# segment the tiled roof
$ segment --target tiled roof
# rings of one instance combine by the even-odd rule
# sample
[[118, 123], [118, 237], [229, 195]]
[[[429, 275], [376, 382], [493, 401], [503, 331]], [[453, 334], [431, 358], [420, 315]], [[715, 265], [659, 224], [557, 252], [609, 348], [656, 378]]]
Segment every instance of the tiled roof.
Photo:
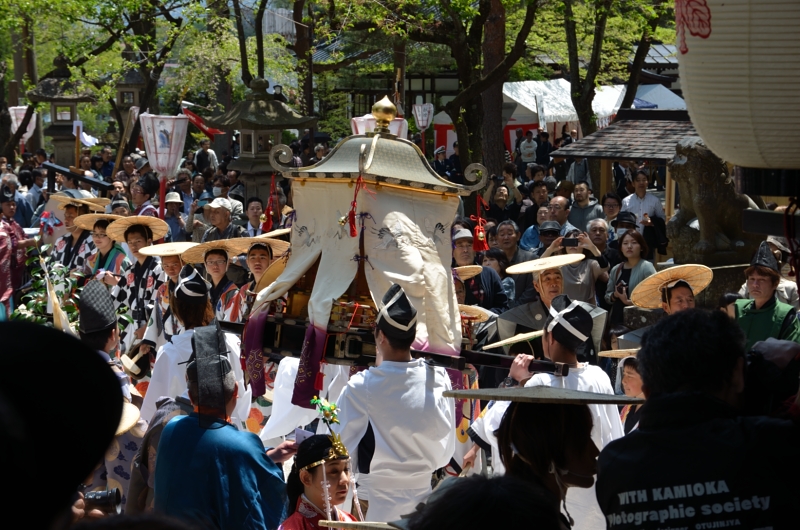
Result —
[[[656, 44], [652, 44], [649, 49], [647, 57], [645, 61], [645, 66], [651, 68], [677, 68], [678, 64], [677, 54], [675, 45]], [[634, 54], [636, 48], [634, 46]]]
[[[570, 157], [630, 160], [668, 160], [674, 157], [677, 144], [682, 138], [699, 135], [689, 120], [651, 119], [634, 119], [618, 120], [609, 126], [552, 153], [553, 157]], [[641, 111], [635, 116], [638, 118], [646, 113], [656, 113], [660, 111]], [[678, 113], [674, 113], [668, 117], [676, 118]]]

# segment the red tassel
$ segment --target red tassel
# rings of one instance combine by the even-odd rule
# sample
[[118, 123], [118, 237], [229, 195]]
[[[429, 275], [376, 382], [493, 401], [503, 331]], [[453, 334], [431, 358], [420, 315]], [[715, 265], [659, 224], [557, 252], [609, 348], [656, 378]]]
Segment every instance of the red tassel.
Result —
[[275, 174], [273, 173], [271, 177], [270, 194], [266, 210], [263, 215], [263, 219], [260, 228], [264, 232], [268, 232], [272, 230], [273, 224], [274, 209], [278, 206], [274, 204], [276, 195], [277, 195], [276, 189]]
[[[485, 231], [482, 225], [480, 225], [475, 228], [473, 242], [473, 250], [477, 252], [481, 252], [485, 251], [489, 249], [488, 243], [486, 242], [486, 238]], [[480, 220], [485, 223], [484, 219]]]
[[354, 195], [350, 210], [348, 214], [349, 231], [351, 237], [358, 237], [358, 232], [356, 224], [357, 200], [358, 193], [362, 187], [367, 188], [364, 184], [363, 179], [360, 174], [355, 185]]
[[470, 219], [476, 223], [476, 227], [474, 231], [473, 246], [473, 250], [476, 252], [482, 252], [490, 249], [486, 240], [486, 235], [483, 226], [487, 221], [481, 217], [481, 208], [488, 210], [488, 206], [481, 196], [477, 195], [477, 204], [476, 215], [470, 216]]
[[356, 211], [355, 213], [356, 204], [354, 201], [351, 206], [351, 210], [349, 212], [348, 217], [350, 236], [353, 237], [357, 237], [358, 233], [356, 225]]

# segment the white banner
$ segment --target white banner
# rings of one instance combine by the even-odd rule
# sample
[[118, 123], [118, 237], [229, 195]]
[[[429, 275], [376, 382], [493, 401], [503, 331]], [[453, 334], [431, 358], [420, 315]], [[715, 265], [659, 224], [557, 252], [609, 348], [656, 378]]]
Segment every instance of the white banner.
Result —
[[[8, 108], [11, 116], [11, 132], [13, 136], [22, 122], [27, 109], [27, 106], [17, 106]], [[27, 142], [32, 136], [36, 126], [37, 114], [34, 112], [28, 124], [27, 129], [23, 135], [22, 134], [21, 142]]]

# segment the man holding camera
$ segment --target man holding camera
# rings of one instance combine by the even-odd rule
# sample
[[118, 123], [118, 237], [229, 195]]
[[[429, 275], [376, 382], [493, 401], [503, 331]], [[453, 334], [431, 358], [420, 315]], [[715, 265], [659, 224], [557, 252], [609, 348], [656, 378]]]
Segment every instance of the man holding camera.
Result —
[[737, 411], [745, 385], [745, 338], [739, 326], [723, 312], [689, 309], [669, 316], [656, 323], [644, 338], [637, 357], [647, 403], [642, 409], [639, 428], [609, 445], [601, 452], [598, 463], [597, 498], [606, 517], [607, 529], [683, 527], [700, 528], [794, 528], [800, 518], [800, 452], [800, 429], [796, 423], [764, 417], [741, 417]]

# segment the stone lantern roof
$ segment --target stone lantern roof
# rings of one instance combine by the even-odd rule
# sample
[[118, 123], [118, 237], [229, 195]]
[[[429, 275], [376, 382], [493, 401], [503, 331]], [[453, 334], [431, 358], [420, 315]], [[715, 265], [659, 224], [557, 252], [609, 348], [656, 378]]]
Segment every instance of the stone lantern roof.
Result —
[[284, 177], [302, 179], [329, 179], [333, 182], [349, 179], [353, 180], [361, 176], [367, 182], [380, 183], [395, 187], [419, 191], [423, 190], [468, 196], [472, 192], [483, 188], [487, 180], [487, 171], [481, 164], [472, 164], [465, 168], [464, 176], [469, 185], [461, 185], [448, 181], [437, 174], [416, 145], [389, 132], [388, 125], [398, 113], [395, 105], [385, 97], [373, 106], [372, 113], [377, 121], [375, 131], [362, 135], [355, 135], [345, 138], [324, 158], [312, 166], [296, 168], [285, 165], [291, 161], [291, 149], [284, 145], [275, 146], [270, 153], [270, 162]]
[[26, 96], [31, 102], [60, 103], [72, 103], [95, 102], [95, 98], [90, 91], [84, 89], [81, 83], [72, 79], [66, 58], [59, 54], [53, 62], [55, 68], [32, 89], [27, 92]]
[[205, 120], [207, 126], [228, 131], [246, 129], [258, 131], [263, 130], [277, 130], [310, 128], [316, 125], [317, 121], [316, 117], [303, 116], [293, 110], [283, 102], [275, 100], [273, 95], [267, 93], [269, 82], [260, 78], [254, 78], [250, 84], [250, 90], [245, 100], [237, 103], [228, 111], [222, 114], [209, 117]]

